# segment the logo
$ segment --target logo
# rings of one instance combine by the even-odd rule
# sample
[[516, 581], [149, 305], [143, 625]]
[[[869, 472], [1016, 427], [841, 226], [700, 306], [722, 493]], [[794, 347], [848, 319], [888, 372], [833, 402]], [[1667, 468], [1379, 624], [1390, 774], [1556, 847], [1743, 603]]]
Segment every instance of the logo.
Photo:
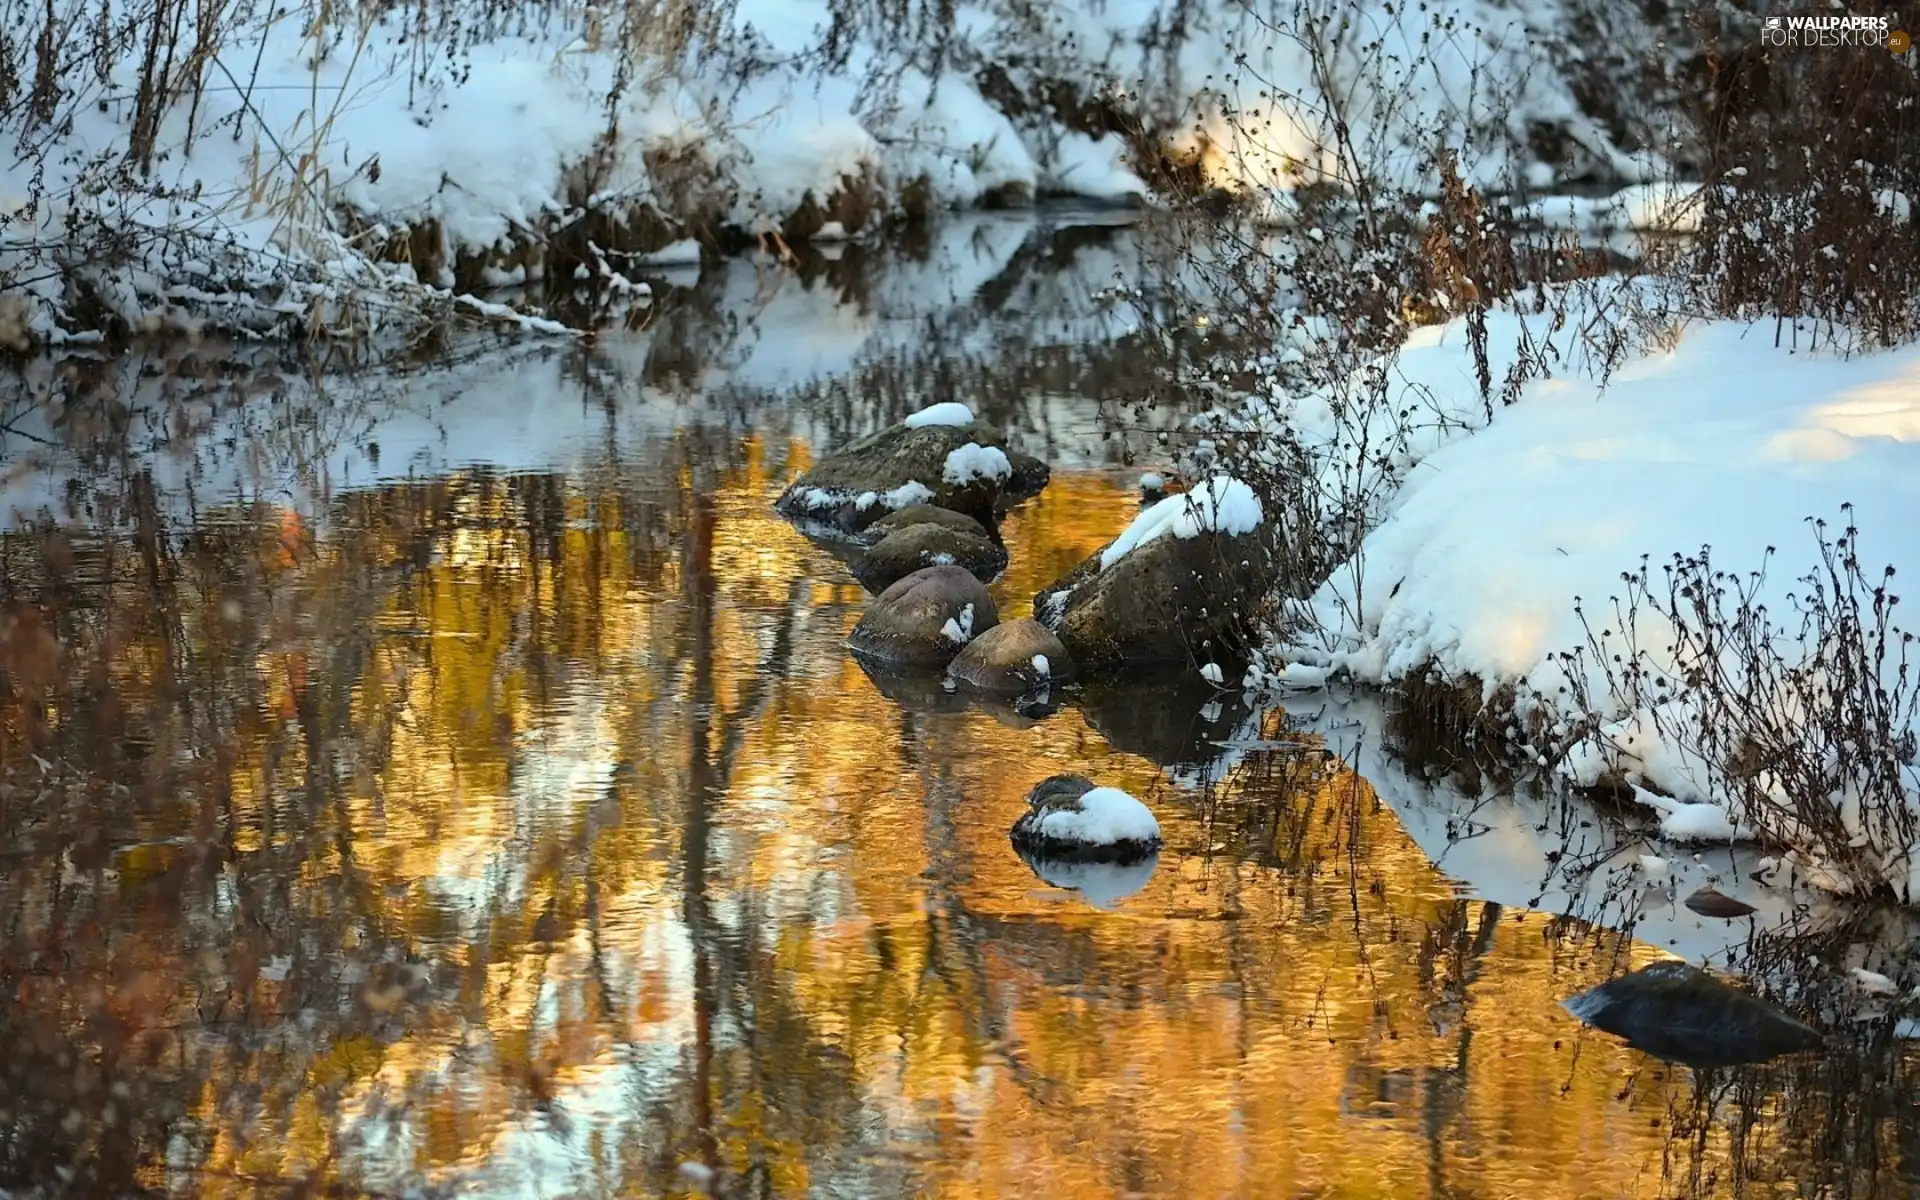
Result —
[[1778, 48], [1877, 48], [1900, 54], [1911, 47], [1911, 39], [1905, 31], [1894, 29], [1889, 16], [1825, 15], [1774, 15], [1765, 18], [1761, 32], [1762, 45]]

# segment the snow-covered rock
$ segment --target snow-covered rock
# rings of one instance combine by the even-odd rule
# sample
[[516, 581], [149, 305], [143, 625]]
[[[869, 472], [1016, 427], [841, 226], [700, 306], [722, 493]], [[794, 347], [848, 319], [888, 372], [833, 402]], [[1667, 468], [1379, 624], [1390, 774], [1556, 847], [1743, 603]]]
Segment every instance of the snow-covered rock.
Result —
[[1035, 595], [1035, 617], [1057, 634], [1085, 670], [1108, 671], [1130, 666], [1183, 661], [1198, 653], [1208, 662], [1230, 639], [1245, 630], [1274, 582], [1273, 554], [1266, 541], [1262, 506], [1247, 483], [1218, 475], [1188, 493], [1169, 497], [1142, 512], [1116, 540]]
[[1123, 861], [1141, 858], [1158, 850], [1161, 841], [1159, 823], [1145, 804], [1120, 789], [1097, 786], [1084, 776], [1056, 775], [1040, 782], [1028, 796], [1029, 809], [1014, 824], [1011, 836], [1018, 847], [1038, 857], [1062, 860]]
[[968, 515], [983, 526], [993, 526], [998, 505], [1031, 497], [1045, 486], [1050, 471], [1040, 460], [1008, 450], [1002, 435], [976, 421], [967, 406], [951, 402], [930, 407], [822, 458], [792, 482], [776, 502], [776, 510], [790, 517], [835, 525], [855, 534], [896, 510], [927, 503]]

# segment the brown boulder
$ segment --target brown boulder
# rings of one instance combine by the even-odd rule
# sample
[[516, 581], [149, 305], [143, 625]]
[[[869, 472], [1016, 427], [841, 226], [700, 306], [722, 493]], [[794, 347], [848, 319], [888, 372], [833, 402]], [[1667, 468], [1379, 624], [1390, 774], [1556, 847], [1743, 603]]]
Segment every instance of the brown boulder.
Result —
[[856, 653], [881, 662], [899, 665], [940, 665], [949, 662], [969, 641], [997, 625], [997, 612], [984, 584], [964, 568], [950, 564], [920, 569], [894, 582], [872, 601], [849, 637], [849, 647]]
[[896, 531], [920, 525], [933, 525], [991, 540], [992, 536], [988, 527], [970, 515], [927, 504], [916, 504], [894, 511], [874, 522], [863, 531], [862, 538], [877, 541]]
[[[1187, 537], [1170, 532], [1140, 542], [1103, 567], [1102, 558], [1113, 542], [1034, 596], [1035, 617], [1060, 637], [1083, 672], [1114, 672], [1127, 667], [1216, 660], [1247, 634], [1254, 616], [1276, 583], [1278, 569], [1266, 538], [1267, 526], [1259, 525], [1248, 531], [1227, 533], [1212, 528]], [[1141, 515], [1141, 523], [1176, 516], [1193, 492], [1165, 499]]]
[[891, 531], [849, 569], [869, 592], [879, 593], [906, 575], [930, 566], [959, 565], [984, 583], [991, 581], [1008, 563], [1006, 548], [982, 536], [934, 524], [917, 524]]
[[948, 666], [948, 677], [973, 690], [990, 695], [1016, 696], [1068, 681], [1073, 677], [1073, 664], [1067, 649], [1053, 633], [1029, 618], [999, 624], [970, 642]]

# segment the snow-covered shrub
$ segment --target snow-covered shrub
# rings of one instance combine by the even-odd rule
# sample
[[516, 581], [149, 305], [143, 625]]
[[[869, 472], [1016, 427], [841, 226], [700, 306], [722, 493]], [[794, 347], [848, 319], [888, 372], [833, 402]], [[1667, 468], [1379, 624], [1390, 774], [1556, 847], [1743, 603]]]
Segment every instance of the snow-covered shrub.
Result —
[[[1669, 809], [1695, 808], [1789, 853], [1802, 870], [1838, 891], [1888, 892], [1908, 903], [1920, 901], [1920, 677], [1913, 636], [1898, 624], [1894, 568], [1870, 575], [1860, 559], [1860, 536], [1850, 508], [1836, 537], [1824, 521], [1813, 521], [1820, 561], [1787, 596], [1787, 612], [1769, 609], [1766, 565], [1743, 575], [1715, 565], [1708, 546], [1655, 569], [1645, 563], [1623, 575], [1623, 590], [1600, 628], [1587, 619], [1588, 645], [1561, 656], [1586, 718], [1568, 760], [1578, 781], [1593, 785], [1607, 776], [1643, 787], [1641, 801]], [[1584, 680], [1603, 679], [1605, 695], [1592, 694]]]

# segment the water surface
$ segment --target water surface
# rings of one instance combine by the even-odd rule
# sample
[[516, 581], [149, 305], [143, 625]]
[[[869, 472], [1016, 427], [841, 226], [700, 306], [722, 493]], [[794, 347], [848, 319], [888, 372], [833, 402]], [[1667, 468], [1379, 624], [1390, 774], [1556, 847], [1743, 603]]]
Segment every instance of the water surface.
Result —
[[[1146, 252], [1128, 233], [986, 222], [863, 285], [788, 279], [749, 311], [730, 273], [650, 327], [587, 347], [493, 352], [411, 376], [333, 379], [200, 369], [213, 347], [140, 362], [37, 364], [13, 404], [6, 495], [0, 973], [10, 989], [0, 1028], [0, 1184], [81, 1195], [862, 1196], [1560, 1197], [1906, 1195], [1911, 1116], [1864, 1099], [1906, 1056], [1883, 1046], [1876, 1068], [1784, 1064], [1705, 1076], [1655, 1062], [1571, 1019], [1563, 998], [1669, 953], [1723, 957], [1744, 935], [1618, 880], [1635, 850], [1592, 814], [1460, 793], [1379, 752], [1328, 754], [1323, 709], [1259, 710], [1194, 678], [1084, 693], [1039, 722], [913, 690], [883, 694], [842, 648], [865, 599], [836, 556], [775, 518], [769, 502], [816, 454], [936, 398], [966, 397], [1057, 466], [1052, 485], [1009, 520], [1003, 616], [1124, 527], [1156, 432], [1111, 405], [1115, 384], [1146, 372], [1126, 320], [1093, 294]], [[1129, 789], [1160, 814], [1168, 845], [1148, 871], [1036, 874], [1006, 841], [1030, 785], [1063, 770]]]

